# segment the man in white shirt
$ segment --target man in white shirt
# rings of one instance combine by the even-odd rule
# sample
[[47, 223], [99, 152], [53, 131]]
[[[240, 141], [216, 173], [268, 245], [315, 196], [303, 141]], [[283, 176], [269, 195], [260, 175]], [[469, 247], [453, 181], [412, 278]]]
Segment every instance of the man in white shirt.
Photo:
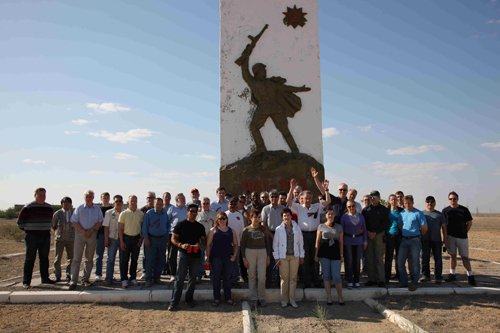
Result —
[[123, 198], [120, 194], [113, 197], [113, 203], [114, 207], [110, 210], [106, 211], [103, 224], [104, 228], [104, 244], [108, 249], [107, 255], [105, 285], [108, 286], [112, 286], [116, 255], [117, 251], [119, 252], [119, 263], [121, 263], [122, 257], [122, 251], [120, 247], [119, 230], [119, 224], [118, 220], [123, 206]]
[[[200, 223], [204, 226], [207, 238], [208, 238], [208, 234], [211, 228], [215, 225], [215, 221], [217, 217], [217, 215], [214, 211], [210, 209], [210, 200], [208, 197], [204, 197], [201, 201], [201, 211], [197, 213], [196, 221]], [[199, 283], [205, 274], [205, 262], [206, 246], [200, 249], [201, 254], [201, 258], [199, 268], [197, 274], [196, 282]]]
[[[298, 224], [303, 234], [305, 255], [302, 269], [305, 286], [305, 288], [310, 288], [312, 283], [317, 288], [322, 287], [319, 278], [319, 264], [315, 262], [314, 258], [315, 254], [316, 235], [318, 227], [320, 223], [320, 216], [322, 211], [330, 204], [331, 200], [328, 188], [329, 184], [328, 180], [324, 180], [323, 184], [326, 200], [319, 203], [312, 204], [313, 197], [311, 192], [306, 190], [303, 193], [304, 205], [292, 201], [293, 195], [293, 190], [297, 185], [298, 181], [296, 179], [292, 179], [290, 185], [290, 190], [287, 198], [287, 202], [293, 212], [297, 214], [298, 218]], [[316, 184], [321, 184], [317, 179], [317, 172], [312, 172], [314, 179], [315, 177]]]
[[[225, 212], [228, 217], [228, 226], [235, 231], [236, 235], [238, 239], [238, 247], [241, 241], [244, 226], [245, 228], [243, 215], [237, 211], [237, 199], [233, 198], [229, 204], [229, 210]], [[233, 271], [231, 277], [231, 282], [234, 287], [237, 287], [238, 280], [240, 269], [240, 260], [241, 256], [239, 250], [237, 257], [233, 265]]]

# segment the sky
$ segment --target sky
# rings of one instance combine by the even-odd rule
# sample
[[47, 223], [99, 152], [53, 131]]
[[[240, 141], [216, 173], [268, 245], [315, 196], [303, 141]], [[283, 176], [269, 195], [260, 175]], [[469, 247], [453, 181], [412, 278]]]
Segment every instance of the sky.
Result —
[[[140, 205], [145, 204], [147, 191], [188, 194], [193, 187], [214, 201], [220, 163], [219, 40], [219, 2], [214, 0], [174, 1], [0, 1], [0, 195], [0, 209], [32, 201], [34, 188], [46, 187], [48, 202], [56, 204], [66, 195], [72, 197], [74, 205], [83, 203], [83, 192], [88, 189], [126, 196], [136, 193]], [[467, 205], [472, 212], [499, 212], [500, 186], [500, 0], [345, 1], [319, 0], [319, 14], [324, 160], [325, 172], [335, 194], [337, 184], [343, 182], [358, 190], [359, 196], [378, 189], [383, 199], [398, 190], [415, 195], [415, 207], [423, 209], [426, 195], [435, 195], [438, 209], [448, 205], [447, 194], [454, 189], [460, 195], [460, 204]]]

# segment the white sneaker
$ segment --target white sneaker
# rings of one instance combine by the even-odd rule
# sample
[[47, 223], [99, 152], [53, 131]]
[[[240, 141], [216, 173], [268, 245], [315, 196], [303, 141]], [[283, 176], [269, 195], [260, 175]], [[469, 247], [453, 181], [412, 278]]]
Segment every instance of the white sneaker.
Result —
[[298, 308], [298, 304], [292, 299], [290, 299], [289, 302], [290, 303], [292, 307], [297, 308]]
[[352, 289], [353, 285], [352, 283], [348, 283], [347, 286], [348, 289]]
[[286, 306], [287, 308], [287, 304], [288, 305], [286, 301], [282, 301], [281, 303], [281, 307], [285, 308]]
[[129, 281], [126, 280], [122, 281], [122, 288], [128, 288], [128, 282]]
[[102, 277], [98, 275], [95, 277], [95, 282], [100, 282]]
[[139, 286], [139, 284], [136, 279], [132, 279], [134, 280], [131, 280], [131, 283], [135, 286]]
[[355, 288], [360, 288], [360, 284], [359, 283], [355, 283]]

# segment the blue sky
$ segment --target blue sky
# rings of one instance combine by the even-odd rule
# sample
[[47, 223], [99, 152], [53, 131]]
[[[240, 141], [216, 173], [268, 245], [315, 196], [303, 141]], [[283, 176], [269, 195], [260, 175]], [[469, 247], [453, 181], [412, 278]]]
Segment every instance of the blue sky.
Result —
[[[30, 201], [35, 187], [47, 187], [47, 201], [57, 203], [64, 194], [71, 196], [76, 204], [82, 202], [85, 189], [123, 195], [138, 194], [140, 204], [145, 203], [146, 191], [186, 193], [196, 186], [202, 195], [215, 199], [220, 157], [219, 120], [219, 2], [195, 0], [190, 2], [156, 1], [4, 1], [0, 3], [0, 149], [2, 159], [0, 170], [0, 208]], [[334, 186], [343, 181], [363, 194], [377, 188], [384, 198], [399, 189], [415, 196], [416, 206], [422, 208], [426, 194], [436, 196], [438, 209], [447, 204], [446, 194], [453, 189], [460, 194], [460, 203], [483, 212], [499, 212], [500, 164], [500, 73], [498, 57], [500, 53], [500, 1], [320, 1], [319, 14], [325, 171]]]

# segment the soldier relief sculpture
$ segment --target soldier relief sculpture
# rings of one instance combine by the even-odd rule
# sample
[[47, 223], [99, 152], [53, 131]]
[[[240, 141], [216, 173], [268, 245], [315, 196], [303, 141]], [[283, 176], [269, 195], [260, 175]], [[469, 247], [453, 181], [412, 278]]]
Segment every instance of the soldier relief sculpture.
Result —
[[299, 158], [300, 154], [296, 143], [288, 127], [288, 117], [292, 118], [301, 109], [302, 105], [301, 99], [293, 93], [311, 91], [311, 89], [305, 86], [299, 87], [290, 86], [285, 84], [287, 80], [281, 77], [275, 76], [268, 78], [265, 64], [257, 63], [252, 66], [253, 77], [250, 72], [249, 67], [250, 56], [257, 43], [265, 31], [268, 27], [267, 23], [257, 36], [247, 36], [252, 41], [246, 47], [239, 58], [235, 62], [241, 69], [243, 78], [251, 90], [251, 99], [253, 103], [257, 105], [250, 124], [250, 131], [256, 146], [255, 150], [250, 156], [256, 157], [267, 151], [266, 146], [260, 131], [269, 117], [272, 119], [276, 127], [281, 133], [291, 150], [295, 158]]

